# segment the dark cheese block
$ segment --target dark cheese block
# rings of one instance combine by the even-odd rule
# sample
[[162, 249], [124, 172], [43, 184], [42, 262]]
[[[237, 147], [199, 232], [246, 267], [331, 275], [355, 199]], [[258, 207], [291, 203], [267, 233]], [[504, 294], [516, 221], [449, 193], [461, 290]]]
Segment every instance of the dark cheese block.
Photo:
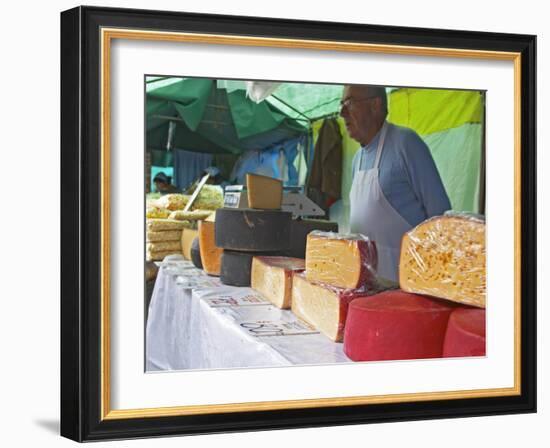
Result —
[[273, 210], [262, 210], [242, 209], [222, 208], [216, 210], [215, 225], [215, 243], [217, 247], [229, 250], [256, 252], [269, 252], [286, 250], [290, 248], [290, 230], [292, 213]]
[[224, 250], [221, 260], [221, 264], [220, 279], [223, 284], [234, 286], [250, 286], [251, 268], [252, 260], [254, 253], [248, 252], [241, 252]]
[[193, 241], [191, 246], [190, 255], [191, 260], [194, 266], [200, 269], [202, 269], [203, 268], [200, 253], [200, 248], [199, 239], [197, 236]]
[[277, 252], [266, 253], [250, 252], [244, 252], [224, 250], [221, 259], [221, 264], [220, 279], [223, 284], [234, 286], [250, 286], [251, 282], [251, 273], [253, 257], [260, 255], [278, 255]]
[[293, 219], [291, 223], [290, 248], [283, 253], [286, 256], [305, 259], [307, 236], [311, 231], [317, 230], [338, 233], [338, 223], [325, 220], [311, 219]]

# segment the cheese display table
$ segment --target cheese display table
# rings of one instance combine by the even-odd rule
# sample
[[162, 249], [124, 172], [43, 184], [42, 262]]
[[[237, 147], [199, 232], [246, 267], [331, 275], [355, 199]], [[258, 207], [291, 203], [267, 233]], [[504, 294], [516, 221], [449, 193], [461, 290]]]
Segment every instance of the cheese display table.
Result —
[[343, 352], [343, 344], [333, 342], [301, 321], [290, 311], [277, 308], [251, 288], [222, 285], [218, 278], [205, 275], [203, 271], [193, 267], [191, 263], [182, 259], [162, 262], [156, 281], [150, 305], [146, 330], [146, 371], [219, 368], [264, 367], [351, 362]]

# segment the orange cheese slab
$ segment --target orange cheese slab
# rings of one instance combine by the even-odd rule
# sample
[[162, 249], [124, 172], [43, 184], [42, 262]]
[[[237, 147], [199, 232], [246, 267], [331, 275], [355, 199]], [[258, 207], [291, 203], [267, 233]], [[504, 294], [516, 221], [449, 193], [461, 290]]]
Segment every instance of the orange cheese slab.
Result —
[[220, 274], [221, 262], [221, 257], [223, 253], [223, 249], [219, 248], [215, 245], [215, 223], [211, 221], [200, 221], [198, 227], [199, 237], [200, 255], [203, 268], [206, 273], [210, 275], [219, 276]]

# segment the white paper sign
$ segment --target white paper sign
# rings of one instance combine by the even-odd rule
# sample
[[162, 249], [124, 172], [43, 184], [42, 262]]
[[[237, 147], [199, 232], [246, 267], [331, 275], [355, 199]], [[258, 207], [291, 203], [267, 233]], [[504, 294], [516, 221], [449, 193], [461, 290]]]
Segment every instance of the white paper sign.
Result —
[[289, 322], [280, 320], [276, 321], [264, 320], [257, 320], [259, 321], [243, 322], [238, 322], [239, 326], [246, 332], [251, 335], [256, 337], [269, 336], [288, 336], [308, 334], [315, 334], [320, 333], [304, 322], [300, 321], [293, 321]]
[[194, 276], [182, 275], [177, 277], [176, 284], [180, 287], [185, 289], [208, 288], [220, 286], [221, 282], [218, 278], [210, 277], [205, 275], [199, 276]]
[[234, 295], [220, 295], [216, 297], [207, 297], [202, 299], [211, 307], [238, 306], [240, 306], [271, 305], [268, 301], [258, 294]]

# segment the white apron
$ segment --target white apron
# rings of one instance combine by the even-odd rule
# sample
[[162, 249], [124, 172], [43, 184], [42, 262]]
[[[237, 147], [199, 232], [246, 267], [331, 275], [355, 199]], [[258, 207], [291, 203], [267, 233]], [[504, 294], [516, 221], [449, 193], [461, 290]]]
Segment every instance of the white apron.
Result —
[[[409, 224], [391, 205], [385, 197], [379, 182], [379, 163], [388, 127], [386, 121], [382, 128], [377, 148], [375, 162], [372, 169], [366, 170], [360, 170], [355, 173], [350, 193], [350, 232], [363, 234], [376, 243], [378, 258], [378, 275], [383, 278], [394, 282], [398, 282], [398, 265], [401, 241], [403, 234], [412, 228]], [[363, 153], [360, 154], [359, 167], [361, 167]]]

